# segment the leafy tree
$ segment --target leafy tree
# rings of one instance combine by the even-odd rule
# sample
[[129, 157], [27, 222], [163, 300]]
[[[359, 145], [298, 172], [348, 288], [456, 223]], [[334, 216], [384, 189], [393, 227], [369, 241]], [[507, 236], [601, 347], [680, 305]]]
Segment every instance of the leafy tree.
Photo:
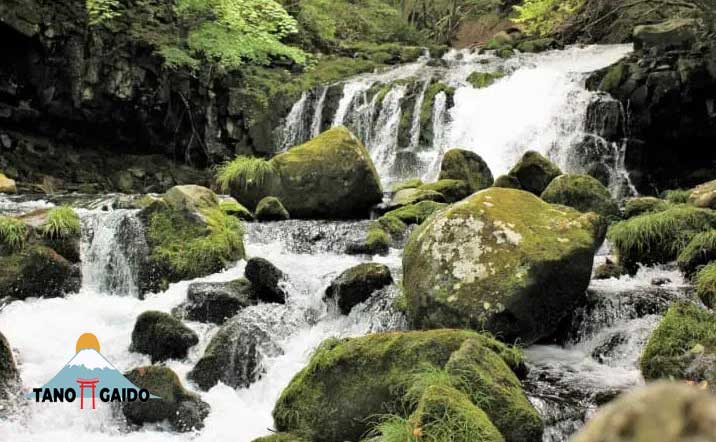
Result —
[[447, 43], [457, 30], [461, 22], [466, 19], [479, 16], [497, 10], [504, 0], [394, 0], [393, 2], [400, 10], [403, 17], [419, 29], [427, 30], [429, 38]]
[[584, 4], [584, 0], [525, 0], [523, 5], [513, 7], [518, 15], [513, 21], [517, 23], [524, 24], [528, 33], [543, 36], [553, 33], [560, 26], [571, 16], [577, 12]]
[[102, 23], [103, 21], [110, 20], [120, 15], [120, 7], [119, 0], [86, 0], [86, 7], [90, 25], [96, 25]]

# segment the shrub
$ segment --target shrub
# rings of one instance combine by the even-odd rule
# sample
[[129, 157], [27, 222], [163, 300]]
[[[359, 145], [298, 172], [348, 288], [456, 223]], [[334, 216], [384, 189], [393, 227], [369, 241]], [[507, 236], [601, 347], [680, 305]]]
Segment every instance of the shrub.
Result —
[[47, 219], [41, 227], [41, 230], [44, 236], [54, 239], [61, 239], [79, 235], [81, 230], [80, 219], [76, 212], [70, 207], [66, 206], [62, 206], [51, 209], [48, 213]]
[[261, 158], [242, 156], [238, 156], [233, 160], [225, 163], [218, 168], [215, 178], [222, 191], [227, 192], [234, 186], [240, 189], [246, 189], [252, 187], [260, 187], [273, 177], [276, 172], [273, 165], [268, 161]]
[[663, 197], [669, 202], [673, 204], [683, 204], [688, 202], [691, 191], [682, 189], [676, 189], [672, 190], [668, 190], [663, 193]]
[[696, 293], [704, 304], [711, 308], [716, 307], [716, 262], [712, 262], [701, 268], [695, 275], [694, 281], [695, 283]]
[[525, 0], [523, 5], [514, 7], [518, 16], [512, 20], [516, 23], [524, 24], [526, 29], [529, 34], [544, 36], [550, 35], [566, 22], [567, 19], [581, 9], [584, 4], [585, 0]]
[[700, 233], [694, 236], [685, 248], [682, 250], [677, 259], [678, 266], [688, 277], [692, 276], [700, 267], [705, 265], [716, 258], [716, 230], [711, 230], [706, 232]]
[[630, 272], [636, 272], [638, 262], [647, 265], [659, 263], [666, 263], [674, 260], [696, 234], [712, 229], [716, 227], [716, 212], [685, 206], [676, 206], [665, 211], [656, 213], [647, 213], [612, 225], [608, 233], [608, 238], [616, 248], [622, 265]]
[[22, 249], [26, 242], [28, 230], [27, 225], [19, 219], [6, 216], [0, 216], [0, 245], [3, 245], [7, 247], [12, 251], [16, 251]]

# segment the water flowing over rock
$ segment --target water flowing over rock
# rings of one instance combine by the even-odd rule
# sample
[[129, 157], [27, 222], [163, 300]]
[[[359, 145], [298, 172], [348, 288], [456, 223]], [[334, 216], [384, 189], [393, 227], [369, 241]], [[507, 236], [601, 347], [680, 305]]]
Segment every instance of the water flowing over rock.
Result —
[[148, 311], [139, 315], [133, 329], [130, 350], [137, 352], [148, 354], [154, 363], [170, 359], [181, 359], [186, 357], [189, 348], [198, 343], [198, 336], [180, 321], [167, 313], [156, 311]]
[[354, 306], [366, 300], [371, 296], [373, 292], [393, 282], [392, 276], [388, 267], [382, 264], [370, 264], [362, 264], [352, 268], [342, 273], [336, 280], [332, 281], [330, 286], [326, 289], [326, 297], [335, 299], [341, 312], [347, 315]]

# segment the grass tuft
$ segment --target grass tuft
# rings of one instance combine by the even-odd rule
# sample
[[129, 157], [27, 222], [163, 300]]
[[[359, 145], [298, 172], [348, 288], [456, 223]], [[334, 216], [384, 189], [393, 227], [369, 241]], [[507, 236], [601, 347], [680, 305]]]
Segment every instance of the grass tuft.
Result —
[[442, 387], [454, 387], [459, 381], [445, 369], [429, 364], [425, 363], [411, 373], [406, 376], [405, 382], [406, 388], [404, 396], [405, 401], [412, 407], [416, 406], [427, 389], [433, 386]]
[[396, 415], [386, 415], [380, 417], [380, 421], [371, 431], [366, 440], [370, 442], [419, 442], [421, 439], [415, 434], [415, 430], [409, 419]]
[[5, 216], [0, 216], [0, 244], [5, 246], [14, 251], [21, 250], [24, 246], [27, 239], [28, 229], [26, 224], [20, 220], [16, 218]]
[[256, 186], [258, 187], [262, 186], [273, 177], [276, 172], [270, 161], [262, 158], [243, 156], [238, 156], [233, 160], [225, 163], [218, 168], [215, 178], [220, 187], [223, 192], [227, 192], [234, 186], [240, 189], [245, 189]]
[[710, 308], [716, 307], [716, 262], [712, 262], [701, 268], [695, 275], [694, 281], [695, 285], [696, 293], [704, 304]]
[[677, 259], [677, 263], [681, 271], [690, 277], [700, 268], [716, 258], [716, 230], [711, 230], [695, 235], [679, 255]]
[[690, 194], [691, 194], [691, 190], [679, 189], [674, 189], [672, 190], [668, 190], [663, 193], [663, 198], [667, 201], [673, 204], [684, 204], [688, 202]]
[[67, 238], [73, 236], [79, 235], [81, 231], [80, 219], [76, 212], [69, 206], [62, 206], [51, 209], [48, 213], [47, 219], [41, 227], [42, 234], [49, 238], [56, 239]]

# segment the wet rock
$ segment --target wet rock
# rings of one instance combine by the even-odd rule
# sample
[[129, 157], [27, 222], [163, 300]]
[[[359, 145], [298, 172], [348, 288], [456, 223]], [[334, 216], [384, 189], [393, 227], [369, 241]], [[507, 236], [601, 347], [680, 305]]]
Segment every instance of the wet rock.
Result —
[[78, 291], [80, 284], [80, 275], [79, 268], [50, 248], [39, 244], [31, 244], [26, 246], [21, 250], [10, 254], [0, 255], [0, 293], [19, 299], [25, 299], [31, 297], [47, 298], [64, 296], [64, 294]]
[[369, 229], [364, 240], [359, 242], [352, 242], [347, 245], [345, 253], [351, 255], [358, 255], [362, 254], [369, 255], [387, 255], [389, 252], [391, 244], [391, 235], [381, 226], [376, 226]]
[[445, 203], [453, 203], [464, 199], [472, 193], [470, 187], [466, 181], [444, 179], [436, 182], [422, 185], [419, 189], [422, 190], [434, 191], [439, 193], [444, 196]]
[[470, 194], [491, 186], [494, 182], [492, 173], [484, 160], [477, 154], [471, 151], [460, 149], [450, 149], [443, 157], [439, 179], [444, 180], [448, 179], [455, 180], [461, 180], [467, 182], [470, 188]]
[[7, 399], [20, 389], [20, 377], [14, 359], [10, 345], [4, 335], [0, 332], [0, 400]]
[[258, 299], [264, 302], [275, 303], [285, 303], [286, 298], [286, 294], [280, 284], [284, 277], [284, 273], [279, 269], [267, 260], [263, 258], [253, 257], [247, 262], [245, 270], [245, 276], [251, 282], [255, 294]]
[[195, 332], [184, 325], [181, 321], [166, 313], [155, 311], [148, 311], [143, 313], [138, 317], [133, 329], [130, 350], [136, 352], [147, 354], [151, 357], [153, 363], [170, 359], [182, 359], [186, 357], [189, 348], [198, 343], [199, 339]]
[[508, 188], [521, 190], [522, 187], [519, 181], [516, 177], [509, 175], [500, 175], [495, 181], [493, 185], [495, 187], [504, 188]]
[[139, 388], [146, 388], [151, 394], [160, 397], [151, 399], [146, 402], [127, 402], [122, 404], [122, 412], [129, 422], [136, 425], [142, 425], [146, 423], [155, 423], [167, 420], [175, 431], [186, 432], [202, 429], [204, 425], [203, 421], [208, 416], [210, 409], [209, 405], [201, 400], [199, 396], [186, 390], [182, 385], [177, 375], [169, 368], [162, 366], [137, 367], [124, 375]]
[[572, 209], [548, 204], [528, 192], [490, 187], [440, 212], [412, 234], [403, 257], [405, 294], [407, 299], [409, 320], [418, 328], [463, 327], [489, 330], [509, 342], [518, 339], [524, 343], [532, 343], [553, 333], [559, 324], [581, 301], [590, 279], [594, 253], [603, 240], [603, 226], [598, 215], [591, 213], [584, 214]]
[[548, 203], [565, 205], [576, 209], [582, 212], [593, 212], [605, 217], [616, 216], [620, 213], [618, 205], [607, 188], [594, 178], [588, 175], [562, 175], [554, 178], [541, 195], [541, 198]]
[[209, 189], [205, 187], [194, 185], [180, 185], [172, 188], [164, 194], [163, 198], [170, 208], [178, 211], [197, 212], [202, 209], [209, 209], [216, 208], [219, 203], [218, 197]]
[[389, 210], [390, 210], [425, 201], [430, 201], [444, 203], [445, 201], [445, 196], [437, 191], [424, 189], [414, 189], [410, 188], [408, 189], [404, 189], [397, 192], [393, 196], [387, 208]]
[[598, 346], [593, 350], [591, 355], [594, 359], [603, 364], [614, 358], [614, 353], [617, 351], [618, 347], [628, 342], [628, 337], [621, 333], [616, 333], [605, 342]]
[[653, 278], [651, 281], [651, 285], [656, 286], [662, 286], [668, 284], [672, 282], [671, 279], [664, 277], [661, 277], [657, 278]]
[[17, 192], [17, 190], [15, 181], [7, 177], [0, 171], [0, 193], [13, 194]]
[[258, 204], [256, 208], [256, 219], [260, 221], [277, 221], [288, 220], [290, 217], [289, 213], [279, 199], [274, 197], [264, 197]]
[[655, 24], [635, 26], [634, 31], [635, 49], [639, 50], [652, 48], [663, 51], [670, 49], [682, 49], [691, 47], [696, 41], [696, 22], [692, 19], [675, 18], [661, 23]]
[[607, 258], [605, 262], [597, 267], [594, 271], [593, 278], [599, 280], [615, 278], [619, 278], [627, 273], [625, 269], [617, 263], [608, 258]]
[[[478, 361], [462, 358], [459, 369], [468, 369], [481, 379], [495, 379], [496, 383], [474, 384], [460, 391], [461, 403], [475, 405], [476, 397], [486, 398], [494, 404], [502, 402], [503, 408], [492, 408], [495, 414], [491, 415], [485, 410], [493, 423], [497, 420], [496, 416], [507, 419], [504, 409], [519, 415], [518, 409], [531, 414], [539, 424], [537, 434], [542, 434], [538, 415], [526, 399], [517, 379], [510, 369], [522, 363], [520, 357], [490, 337], [466, 330], [435, 330], [421, 332], [379, 333], [357, 338], [326, 340], [316, 351], [308, 364], [291, 382], [282, 393], [274, 409], [273, 414], [277, 430], [301, 434], [312, 440], [358, 440], [370, 430], [371, 416], [388, 412], [401, 414], [406, 412], [403, 394], [406, 381], [406, 374], [413, 373], [416, 385], [420, 382], [420, 366], [425, 371], [450, 370], [445, 367], [466, 341], [471, 341], [475, 351], [484, 351], [483, 358]], [[417, 391], [433, 386], [426, 381]], [[326, 408], [328, 403], [332, 404], [329, 413]], [[299, 412], [302, 419], [293, 419]]]
[[660, 382], [633, 391], [622, 396], [612, 403], [602, 408], [598, 412], [574, 438], [574, 442], [618, 442], [643, 441], [680, 442], [689, 440], [710, 441], [716, 440], [713, 430], [714, 421], [716, 421], [716, 401], [711, 394], [688, 385], [674, 383]]
[[347, 270], [337, 277], [326, 290], [325, 294], [326, 298], [335, 299], [342, 314], [347, 315], [354, 306], [366, 300], [376, 291], [392, 283], [393, 279], [388, 267], [382, 264], [374, 263], [365, 263]]
[[239, 203], [234, 198], [230, 197], [226, 197], [221, 200], [219, 204], [222, 211], [228, 215], [247, 221], [253, 221], [254, 217], [252, 213], [245, 207]]
[[557, 41], [552, 38], [539, 38], [537, 39], [532, 39], [524, 41], [519, 43], [516, 48], [521, 52], [530, 53], [537, 53], [552, 49], [559, 49], [560, 45]]
[[176, 308], [173, 313], [180, 318], [195, 321], [222, 324], [244, 308], [255, 304], [256, 295], [250, 282], [244, 278], [228, 282], [202, 282], [190, 284], [188, 288], [187, 301]]
[[536, 195], [540, 195], [555, 178], [562, 174], [561, 170], [541, 154], [534, 151], [527, 151], [517, 164], [510, 170], [509, 175], [515, 177], [519, 182], [523, 189]]

